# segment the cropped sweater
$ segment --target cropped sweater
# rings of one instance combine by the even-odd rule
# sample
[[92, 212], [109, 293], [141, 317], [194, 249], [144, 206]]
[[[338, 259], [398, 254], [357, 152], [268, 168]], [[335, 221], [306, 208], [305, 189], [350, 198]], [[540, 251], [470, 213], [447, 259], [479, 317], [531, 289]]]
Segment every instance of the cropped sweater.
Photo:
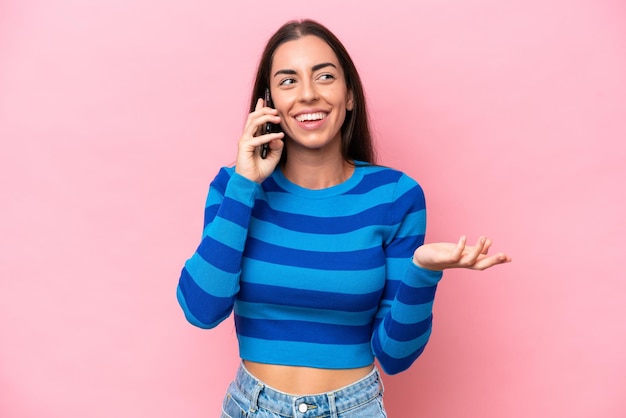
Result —
[[201, 328], [213, 328], [233, 313], [241, 359], [263, 363], [336, 369], [355, 368], [372, 364], [375, 356], [386, 374], [395, 374], [408, 368], [422, 352], [430, 336], [432, 324], [432, 308], [436, 287], [443, 273], [419, 268], [411, 259], [415, 249], [423, 244], [426, 219], [424, 194], [418, 183], [400, 171], [358, 162], [352, 176], [341, 184], [321, 190], [306, 189], [289, 182], [278, 168], [261, 185], [236, 174], [233, 167], [222, 168], [211, 184], [206, 202], [202, 240], [194, 254], [186, 261], [179, 280], [177, 298], [188, 321]]

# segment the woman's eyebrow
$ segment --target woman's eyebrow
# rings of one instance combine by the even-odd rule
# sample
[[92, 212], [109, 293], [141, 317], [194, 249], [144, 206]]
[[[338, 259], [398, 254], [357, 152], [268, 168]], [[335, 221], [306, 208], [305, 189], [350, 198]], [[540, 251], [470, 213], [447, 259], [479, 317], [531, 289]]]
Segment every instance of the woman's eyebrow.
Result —
[[327, 63], [323, 63], [315, 65], [312, 67], [312, 71], [316, 71], [329, 66], [334, 67], [335, 69], [337, 68], [336, 65], [330, 62], [325, 62]]
[[[330, 62], [327, 62], [323, 63], [317, 64], [312, 67], [312, 71], [314, 72], [329, 66], [335, 68], [336, 70], [337, 66], [336, 65]], [[282, 74], [291, 75], [295, 75], [297, 74], [295, 70], [289, 69], [283, 69], [276, 71], [273, 76], [275, 77], [276, 76]]]
[[294, 70], [286, 69], [282, 69], [277, 71], [276, 72], [273, 76], [275, 77], [278, 75], [284, 74], [289, 75], [295, 75], [296, 73], [296, 71]]

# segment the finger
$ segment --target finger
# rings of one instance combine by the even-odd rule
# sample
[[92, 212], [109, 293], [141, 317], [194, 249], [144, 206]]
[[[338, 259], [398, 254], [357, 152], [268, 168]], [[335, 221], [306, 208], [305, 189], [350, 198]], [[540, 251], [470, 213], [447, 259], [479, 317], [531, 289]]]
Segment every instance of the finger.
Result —
[[250, 147], [250, 149], [254, 151], [259, 146], [266, 143], [270, 143], [275, 140], [279, 140], [285, 135], [281, 132], [279, 133], [273, 133], [255, 136], [252, 136], [241, 144], [246, 147]]
[[466, 258], [467, 263], [471, 265], [475, 263], [479, 256], [481, 255], [486, 242], [486, 238], [482, 236], [478, 239], [478, 240], [476, 244], [468, 254]]
[[258, 138], [263, 140], [262, 141], [261, 143], [266, 143], [270, 145], [270, 150], [273, 149], [278, 149], [280, 145], [284, 145], [284, 142], [282, 140], [284, 136], [284, 132], [275, 132], [277, 133], [272, 133], [259, 136]]
[[[282, 150], [284, 146], [284, 142], [280, 139], [273, 138], [268, 144], [269, 146], [268, 158], [272, 158], [273, 156], [277, 156], [277, 158], [280, 158], [281, 153], [282, 155]], [[283, 135], [281, 132], [279, 135]]]
[[258, 117], [258, 113], [260, 109], [260, 100], [257, 100], [254, 111], [248, 114], [244, 127], [243, 132], [243, 137], [249, 136], [247, 137], [255, 136], [258, 134], [259, 126], [256, 122], [256, 120]]
[[499, 254], [483, 258], [476, 262], [472, 268], [476, 270], [484, 270], [499, 264], [509, 263], [512, 259], [505, 254], [499, 252]]
[[458, 261], [462, 258], [463, 254], [466, 244], [466, 240], [467, 240], [466, 236], [461, 236], [458, 242], [451, 255], [453, 261]]
[[491, 246], [492, 245], [492, 241], [491, 240], [487, 238], [485, 242], [485, 244], [481, 253], [486, 255], [488, 253], [489, 249]]
[[249, 137], [260, 136], [263, 132], [263, 126], [269, 122], [275, 124], [279, 124], [281, 120], [280, 116], [277, 115], [273, 109], [267, 108], [262, 108], [248, 115], [248, 119], [246, 125], [244, 129], [244, 135], [251, 136]]
[[255, 111], [257, 111], [264, 107], [264, 100], [262, 98], [258, 98], [255, 107]]

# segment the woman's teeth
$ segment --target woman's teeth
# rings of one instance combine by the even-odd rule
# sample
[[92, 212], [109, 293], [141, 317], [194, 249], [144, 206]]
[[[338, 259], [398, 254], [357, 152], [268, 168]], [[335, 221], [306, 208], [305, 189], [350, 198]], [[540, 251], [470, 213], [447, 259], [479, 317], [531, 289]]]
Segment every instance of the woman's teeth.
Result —
[[318, 120], [320, 120], [326, 117], [326, 113], [318, 112], [317, 113], [305, 114], [303, 114], [296, 116], [296, 120], [300, 122]]

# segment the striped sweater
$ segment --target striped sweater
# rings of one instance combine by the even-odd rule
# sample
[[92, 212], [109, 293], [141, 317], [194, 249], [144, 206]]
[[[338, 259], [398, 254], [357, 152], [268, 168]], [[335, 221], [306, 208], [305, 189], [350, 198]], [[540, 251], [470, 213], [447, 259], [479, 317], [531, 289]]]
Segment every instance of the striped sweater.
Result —
[[288, 181], [278, 169], [260, 185], [235, 173], [234, 168], [222, 168], [211, 184], [206, 203], [204, 229], [200, 245], [182, 269], [176, 295], [188, 321], [201, 328], [213, 328], [233, 313], [241, 358], [262, 363], [336, 369], [362, 367], [371, 364], [375, 356], [386, 374], [395, 374], [408, 368], [423, 351], [431, 332], [433, 298], [442, 273], [419, 268], [411, 260], [414, 250], [423, 244], [426, 220], [424, 195], [419, 184], [403, 173], [389, 168], [358, 163], [352, 176], [344, 183], [322, 190], [305, 189]]

